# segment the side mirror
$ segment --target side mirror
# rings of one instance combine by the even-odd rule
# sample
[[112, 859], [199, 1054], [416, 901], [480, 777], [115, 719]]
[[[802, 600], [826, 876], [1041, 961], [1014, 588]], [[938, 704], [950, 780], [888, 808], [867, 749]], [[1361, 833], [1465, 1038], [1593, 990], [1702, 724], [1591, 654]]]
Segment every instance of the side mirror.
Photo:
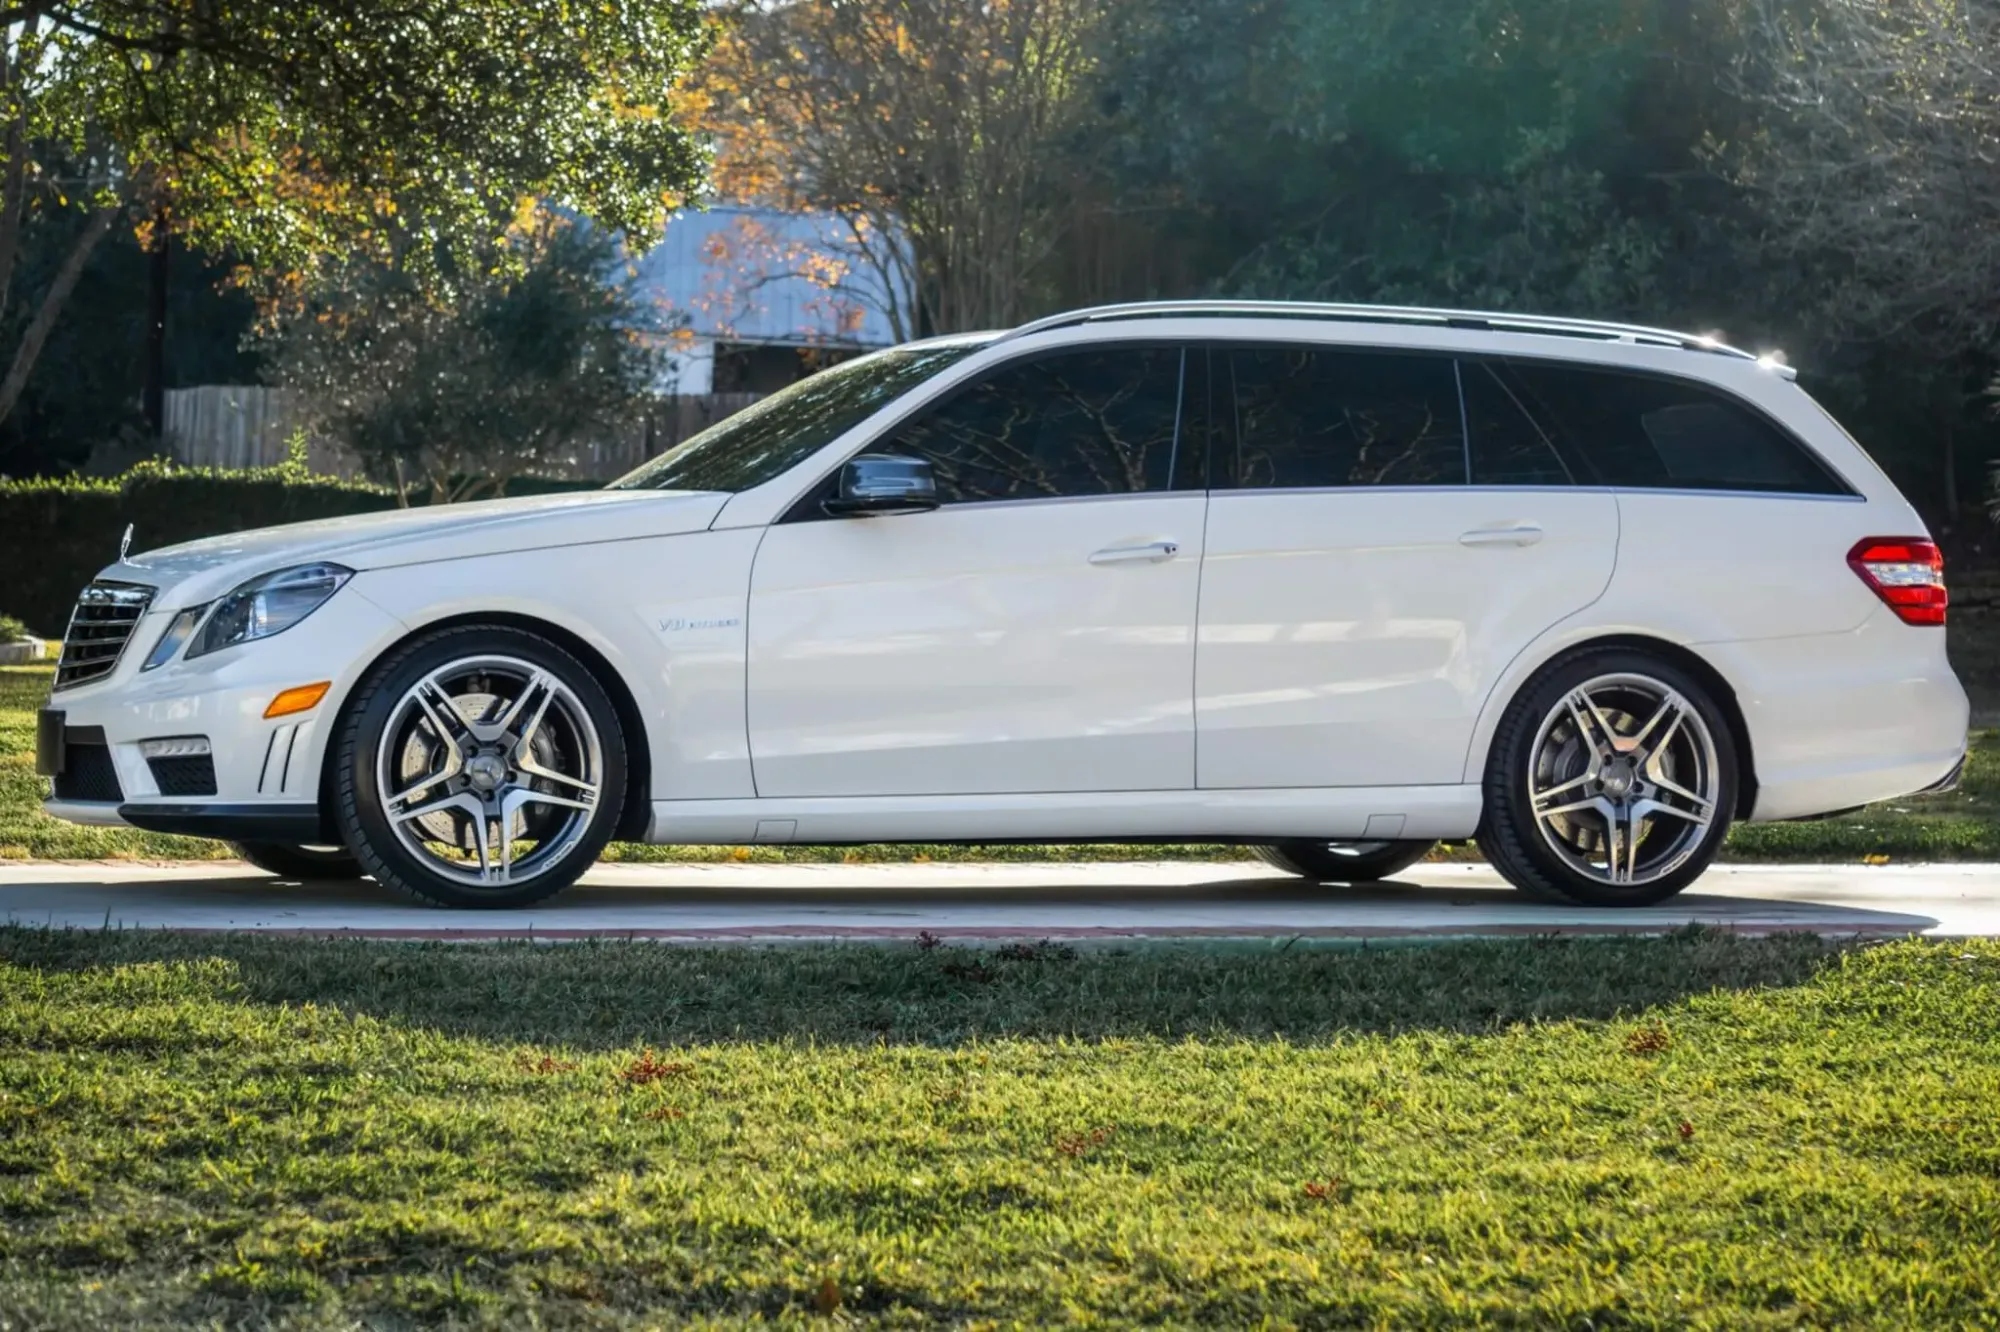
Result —
[[846, 462], [841, 470], [837, 496], [824, 501], [824, 511], [835, 516], [873, 516], [926, 512], [940, 507], [932, 466], [928, 460], [885, 454], [862, 454]]

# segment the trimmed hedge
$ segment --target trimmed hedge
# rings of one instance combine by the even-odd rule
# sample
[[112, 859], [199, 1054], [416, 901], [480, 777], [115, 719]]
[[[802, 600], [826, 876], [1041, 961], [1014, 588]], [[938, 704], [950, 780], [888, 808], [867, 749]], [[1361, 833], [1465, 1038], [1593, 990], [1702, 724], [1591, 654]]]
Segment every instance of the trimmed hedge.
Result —
[[278, 468], [241, 472], [177, 469], [144, 463], [119, 478], [108, 479], [0, 480], [0, 611], [21, 618], [37, 635], [61, 638], [79, 590], [116, 557], [126, 524], [134, 525], [133, 551], [144, 551], [203, 537], [294, 522], [375, 511], [396, 506], [395, 494], [380, 488]]

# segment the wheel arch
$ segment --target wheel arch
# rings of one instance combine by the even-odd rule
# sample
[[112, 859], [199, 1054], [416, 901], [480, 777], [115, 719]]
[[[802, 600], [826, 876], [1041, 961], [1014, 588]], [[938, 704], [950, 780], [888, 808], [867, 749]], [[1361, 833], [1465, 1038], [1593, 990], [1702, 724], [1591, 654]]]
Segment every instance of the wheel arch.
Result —
[[1694, 676], [1714, 697], [1728, 727], [1738, 760], [1738, 791], [1734, 818], [1747, 819], [1756, 805], [1758, 788], [1753, 740], [1735, 688], [1720, 670], [1690, 647], [1653, 635], [1635, 632], [1611, 632], [1563, 642], [1531, 661], [1524, 653], [1501, 686], [1495, 688], [1480, 716], [1466, 771], [1466, 780], [1476, 783], [1482, 781], [1500, 719], [1516, 698], [1552, 669], [1587, 652], [1606, 650], [1630, 650], [1654, 655]]
[[[602, 651], [576, 632], [549, 620], [516, 612], [463, 612], [428, 622], [383, 645], [356, 678], [364, 680], [377, 664], [412, 641], [441, 630], [476, 625], [518, 629], [548, 639], [578, 659], [604, 689], [616, 711], [625, 740], [628, 762], [625, 798], [612, 839], [622, 841], [643, 840], [650, 826], [652, 758], [648, 728], [629, 684]], [[319, 799], [323, 822], [329, 821], [333, 803], [332, 787], [336, 746], [329, 741], [322, 756], [319, 780]], [[344, 718], [360, 691], [355, 689], [343, 700], [336, 718]], [[337, 722], [328, 735], [337, 733]]]

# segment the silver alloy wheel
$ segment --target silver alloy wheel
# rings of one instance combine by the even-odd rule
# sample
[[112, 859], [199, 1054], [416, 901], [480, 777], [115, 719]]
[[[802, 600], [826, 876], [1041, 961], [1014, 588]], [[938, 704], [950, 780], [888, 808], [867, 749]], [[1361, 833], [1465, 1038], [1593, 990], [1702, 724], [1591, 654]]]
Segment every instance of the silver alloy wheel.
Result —
[[1640, 673], [1597, 676], [1573, 689], [1551, 709], [1537, 733], [1527, 780], [1529, 801], [1539, 836], [1574, 872], [1600, 883], [1619, 887], [1642, 886], [1666, 877], [1686, 863], [1701, 847], [1715, 820], [1722, 777], [1713, 735], [1699, 709], [1669, 685]]
[[548, 670], [518, 658], [485, 655], [456, 660], [429, 673], [404, 693], [392, 710], [377, 747], [375, 768], [384, 814], [400, 843], [433, 874], [478, 888], [517, 885], [538, 878], [564, 859], [588, 833], [604, 778], [604, 760], [598, 730], [576, 692]]

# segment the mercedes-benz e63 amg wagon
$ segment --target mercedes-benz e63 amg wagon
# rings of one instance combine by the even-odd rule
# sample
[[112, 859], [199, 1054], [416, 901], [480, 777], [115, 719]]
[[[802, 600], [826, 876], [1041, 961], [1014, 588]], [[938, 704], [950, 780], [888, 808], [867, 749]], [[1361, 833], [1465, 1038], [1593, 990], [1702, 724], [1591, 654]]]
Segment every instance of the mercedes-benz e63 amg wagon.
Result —
[[1528, 892], [1607, 907], [1659, 902], [1702, 873], [1733, 821], [1811, 817], [1953, 783], [1966, 753], [1967, 701], [1945, 658], [1942, 560], [1915, 512], [1873, 462], [1779, 365], [1700, 338], [1654, 329], [1531, 317], [1366, 307], [1202, 303], [1113, 307], [1051, 318], [1005, 333], [922, 341], [846, 362], [763, 400], [600, 491], [391, 512], [218, 537], [123, 558], [81, 593], [38, 740], [56, 817], [230, 839], [255, 863], [287, 875], [366, 875], [439, 904], [517, 907], [572, 883], [612, 838], [677, 844], [1214, 840], [1249, 845], [1286, 870], [1343, 882], [1393, 875], [1439, 840], [1473, 837], [1503, 875]]

